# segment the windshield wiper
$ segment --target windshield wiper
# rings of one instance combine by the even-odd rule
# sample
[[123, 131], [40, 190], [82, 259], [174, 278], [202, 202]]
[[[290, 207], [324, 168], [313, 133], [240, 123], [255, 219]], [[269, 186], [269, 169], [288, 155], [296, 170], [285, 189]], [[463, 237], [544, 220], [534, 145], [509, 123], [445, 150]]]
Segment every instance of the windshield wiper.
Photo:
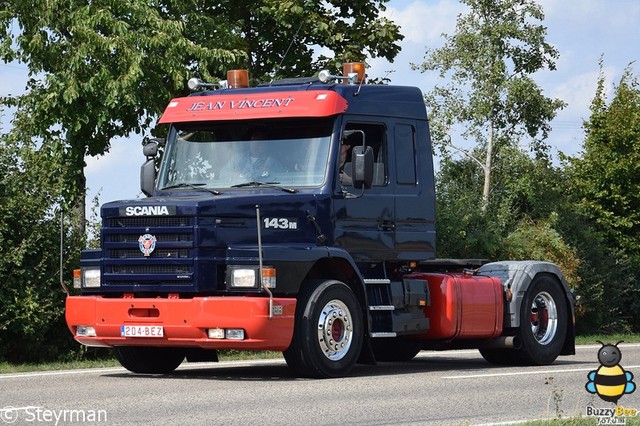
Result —
[[209, 192], [214, 195], [219, 195], [223, 194], [219, 191], [208, 188], [201, 188], [201, 187], [206, 185], [206, 183], [181, 183], [173, 185], [172, 185], [162, 188], [162, 190], [165, 190], [179, 188], [184, 188], [186, 187], [194, 189], [202, 189]]
[[250, 181], [244, 183], [232, 185], [231, 188], [249, 187], [254, 186], [259, 187], [263, 187], [279, 189], [286, 192], [291, 193], [296, 193], [299, 191], [296, 189], [287, 187], [279, 186], [279, 182], [266, 182], [254, 181]]

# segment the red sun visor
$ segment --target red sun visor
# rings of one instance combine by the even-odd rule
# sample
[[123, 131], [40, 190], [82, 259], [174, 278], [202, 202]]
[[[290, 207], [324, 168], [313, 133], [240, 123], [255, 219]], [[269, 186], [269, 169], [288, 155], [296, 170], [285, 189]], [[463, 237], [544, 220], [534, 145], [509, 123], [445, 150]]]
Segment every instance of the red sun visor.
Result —
[[347, 100], [335, 92], [329, 91], [305, 91], [303, 92], [274, 92], [250, 94], [225, 94], [209, 96], [197, 96], [178, 98], [173, 99], [166, 108], [158, 124], [185, 122], [225, 120], [237, 120], [266, 118], [317, 117], [329, 116], [345, 112], [347, 105]]

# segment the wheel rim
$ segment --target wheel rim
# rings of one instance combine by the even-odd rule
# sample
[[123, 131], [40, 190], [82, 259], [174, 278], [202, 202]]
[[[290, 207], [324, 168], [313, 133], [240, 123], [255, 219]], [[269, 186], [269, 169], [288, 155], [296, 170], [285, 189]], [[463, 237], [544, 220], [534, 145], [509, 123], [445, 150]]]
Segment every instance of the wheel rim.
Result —
[[544, 345], [551, 343], [556, 335], [558, 324], [558, 312], [556, 303], [552, 296], [546, 292], [539, 292], [533, 300], [530, 314], [531, 330], [534, 337], [539, 344]]
[[343, 358], [348, 352], [352, 341], [353, 333], [353, 329], [350, 312], [346, 305], [341, 300], [332, 300], [324, 306], [318, 320], [318, 341], [323, 354], [330, 360], [337, 361]]

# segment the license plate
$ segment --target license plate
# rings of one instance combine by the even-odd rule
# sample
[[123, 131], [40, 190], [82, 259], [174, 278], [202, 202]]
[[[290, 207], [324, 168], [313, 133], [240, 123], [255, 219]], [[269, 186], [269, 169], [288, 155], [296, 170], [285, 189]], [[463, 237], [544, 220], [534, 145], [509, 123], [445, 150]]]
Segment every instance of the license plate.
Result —
[[141, 325], [122, 325], [121, 328], [121, 336], [126, 337], [140, 337], [159, 338], [163, 337], [163, 326]]

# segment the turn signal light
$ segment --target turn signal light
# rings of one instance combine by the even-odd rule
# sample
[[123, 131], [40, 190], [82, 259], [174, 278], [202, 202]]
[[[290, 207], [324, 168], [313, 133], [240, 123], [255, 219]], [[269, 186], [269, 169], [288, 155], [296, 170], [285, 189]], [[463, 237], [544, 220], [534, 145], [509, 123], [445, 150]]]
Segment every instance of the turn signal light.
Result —
[[275, 288], [276, 286], [276, 269], [272, 267], [263, 267], [262, 270], [262, 284], [264, 287], [271, 288]]
[[73, 272], [73, 287], [77, 289], [81, 288], [81, 270], [79, 269], [74, 269]]

